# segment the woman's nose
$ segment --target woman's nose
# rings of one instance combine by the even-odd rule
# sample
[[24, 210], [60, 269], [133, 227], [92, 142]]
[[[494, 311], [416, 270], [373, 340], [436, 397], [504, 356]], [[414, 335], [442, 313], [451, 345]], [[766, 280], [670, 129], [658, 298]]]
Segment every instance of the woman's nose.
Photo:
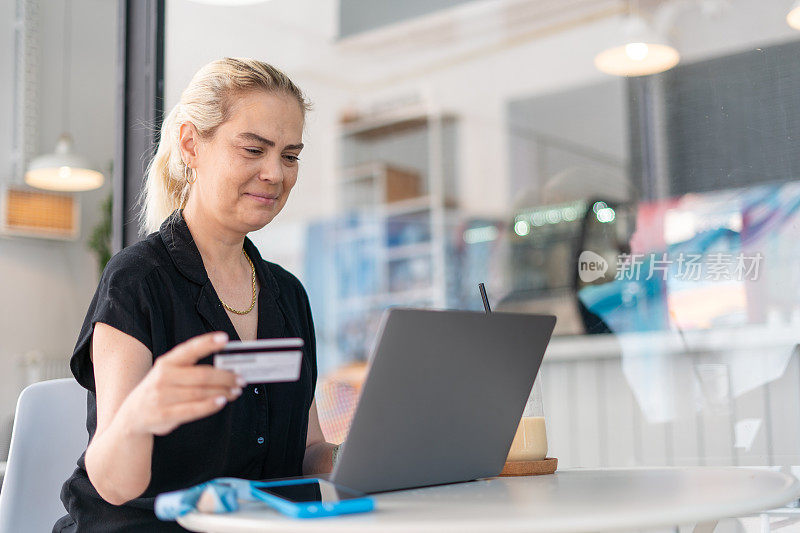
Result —
[[260, 173], [260, 179], [274, 183], [278, 183], [283, 180], [283, 169], [279, 155], [277, 158], [272, 157], [266, 158]]

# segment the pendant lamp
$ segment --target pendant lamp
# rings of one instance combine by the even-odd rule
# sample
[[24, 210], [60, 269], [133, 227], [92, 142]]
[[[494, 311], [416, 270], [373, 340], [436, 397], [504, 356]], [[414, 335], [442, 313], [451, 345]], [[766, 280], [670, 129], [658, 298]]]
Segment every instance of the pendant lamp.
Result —
[[622, 31], [618, 40], [595, 57], [594, 64], [599, 70], [608, 74], [620, 76], [640, 76], [653, 74], [665, 71], [677, 65], [680, 59], [679, 53], [669, 42], [665, 37], [661, 35], [639, 15], [630, 15], [623, 20]]
[[796, 30], [800, 30], [800, 0], [797, 0], [790, 11], [787, 15], [786, 19], [789, 26]]
[[62, 133], [57, 142], [54, 152], [36, 157], [29, 164], [25, 176], [25, 182], [30, 186], [42, 189], [73, 192], [90, 190], [98, 188], [103, 184], [104, 178], [103, 174], [92, 168], [87, 159], [74, 153], [72, 149], [72, 138], [69, 133], [69, 106], [71, 58], [70, 50], [71, 0], [65, 0], [63, 57], [62, 68]]

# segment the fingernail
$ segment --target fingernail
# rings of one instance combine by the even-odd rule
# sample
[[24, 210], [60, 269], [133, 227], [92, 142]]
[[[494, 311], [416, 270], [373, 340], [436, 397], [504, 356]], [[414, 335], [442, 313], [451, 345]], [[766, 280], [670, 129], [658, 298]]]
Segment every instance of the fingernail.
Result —
[[215, 398], [215, 403], [219, 406], [220, 406], [226, 403], [227, 400], [225, 396], [219, 396]]
[[238, 376], [237, 374], [236, 380], [236, 384], [240, 387], [242, 388], [246, 386], [247, 384], [247, 382], [242, 376]]
[[230, 390], [232, 395], [239, 397], [238, 396], [242, 394], [242, 389], [238, 387], [234, 388], [231, 388]]
[[220, 333], [217, 333], [213, 336], [213, 340], [218, 343], [220, 343], [227, 342], [228, 338], [227, 334], [223, 332], [218, 332]]

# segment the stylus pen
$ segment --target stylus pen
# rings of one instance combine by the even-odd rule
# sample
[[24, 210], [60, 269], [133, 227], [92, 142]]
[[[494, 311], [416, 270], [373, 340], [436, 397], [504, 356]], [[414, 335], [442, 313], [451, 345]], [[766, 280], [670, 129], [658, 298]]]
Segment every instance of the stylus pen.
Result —
[[488, 297], [486, 292], [484, 283], [480, 283], [478, 285], [481, 296], [486, 313], [487, 314], [491, 313], [490, 303], [489, 305]]

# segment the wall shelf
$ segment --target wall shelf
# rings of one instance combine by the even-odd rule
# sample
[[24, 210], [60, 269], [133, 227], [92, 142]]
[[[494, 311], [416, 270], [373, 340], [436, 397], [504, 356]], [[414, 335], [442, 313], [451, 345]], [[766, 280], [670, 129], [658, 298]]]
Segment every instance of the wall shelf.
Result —
[[375, 326], [375, 319], [385, 308], [395, 305], [445, 308], [448, 302], [447, 259], [453, 244], [448, 226], [454, 224], [456, 144], [456, 118], [421, 99], [416, 103], [341, 123], [342, 166], [337, 190], [342, 208], [341, 221], [332, 235], [332, 247], [335, 251], [335, 294], [339, 303], [329, 322], [338, 334], [341, 363], [363, 355], [359, 342], [372, 336], [363, 329]]

